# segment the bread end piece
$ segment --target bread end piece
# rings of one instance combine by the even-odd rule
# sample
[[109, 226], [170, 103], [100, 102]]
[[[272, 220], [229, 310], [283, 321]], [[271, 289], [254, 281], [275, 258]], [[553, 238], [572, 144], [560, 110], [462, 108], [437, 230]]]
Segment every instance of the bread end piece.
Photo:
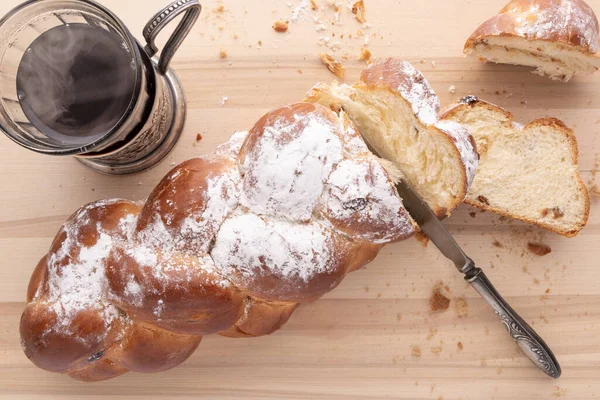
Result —
[[583, 0], [513, 0], [502, 9], [500, 13], [483, 23], [466, 42], [464, 51], [483, 60], [498, 63], [528, 66], [536, 68], [535, 73], [548, 76], [552, 79], [566, 81], [577, 75], [592, 74], [600, 68], [600, 58], [598, 54], [599, 23], [594, 12]]
[[453, 107], [442, 116], [443, 120], [454, 121], [468, 127], [477, 142], [481, 158], [477, 174], [465, 202], [481, 209], [493, 212], [529, 223], [568, 237], [573, 237], [587, 224], [590, 211], [590, 200], [588, 191], [580, 176], [578, 169], [578, 147], [574, 133], [560, 120], [553, 118], [538, 119], [524, 126], [515, 122], [512, 113], [492, 104], [470, 96], [460, 104]]

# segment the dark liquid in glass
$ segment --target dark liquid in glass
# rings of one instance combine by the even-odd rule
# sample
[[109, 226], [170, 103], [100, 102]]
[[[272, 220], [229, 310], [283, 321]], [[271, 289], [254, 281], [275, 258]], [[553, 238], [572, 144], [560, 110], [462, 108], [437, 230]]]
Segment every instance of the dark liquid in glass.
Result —
[[126, 113], [134, 93], [136, 73], [133, 57], [122, 38], [118, 34], [85, 24], [71, 24], [54, 28], [46, 32], [34, 41], [24, 55], [18, 69], [17, 78], [17, 91], [24, 114], [37, 129], [49, 138], [64, 143], [75, 145], [89, 144], [114, 128]]

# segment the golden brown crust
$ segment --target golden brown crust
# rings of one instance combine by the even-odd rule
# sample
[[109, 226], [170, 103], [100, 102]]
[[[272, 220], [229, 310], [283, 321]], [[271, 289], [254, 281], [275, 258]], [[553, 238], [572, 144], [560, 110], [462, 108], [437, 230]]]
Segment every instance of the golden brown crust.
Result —
[[118, 363], [125, 368], [132, 371], [147, 373], [161, 372], [176, 367], [185, 361], [196, 350], [200, 343], [202, 338], [201, 336], [179, 334], [158, 328], [153, 325], [141, 322], [135, 322], [130, 326], [127, 334], [123, 340], [120, 346], [121, 351], [118, 357]]
[[297, 307], [297, 303], [285, 303], [269, 302], [248, 298], [243, 317], [233, 326], [227, 330], [219, 332], [220, 335], [235, 338], [243, 338], [264, 336], [269, 335], [280, 329], [289, 319]]
[[[145, 271], [149, 266], [140, 264], [132, 257], [118, 250], [107, 261], [107, 275], [111, 288], [116, 296], [116, 303], [136, 320], [145, 321], [175, 333], [198, 335], [213, 334], [234, 324], [242, 316], [244, 295], [233, 284], [225, 287], [219, 284], [221, 278], [214, 273], [210, 273], [196, 263], [195, 257], [181, 254], [158, 254], [158, 262], [176, 265], [189, 265], [195, 267], [188, 269], [168, 269], [159, 275], [150, 274]], [[131, 282], [143, 288], [148, 288], [141, 301], [127, 294], [127, 285]], [[165, 309], [159, 313], [155, 312], [158, 305]]]
[[28, 286], [26, 299], [28, 303], [32, 302], [35, 296], [39, 289], [43, 284], [47, 274], [46, 263], [47, 265], [47, 256], [44, 256], [40, 261], [33, 272]]
[[[493, 212], [506, 217], [523, 221], [528, 223], [567, 237], [574, 237], [585, 226], [585, 222], [572, 231], [566, 231], [558, 229], [554, 226], [546, 223], [542, 220], [527, 218], [490, 205], [483, 199], [474, 200], [468, 197], [464, 202], [483, 210]], [[463, 112], [467, 111], [472, 107], [481, 107], [491, 111], [503, 114], [512, 126], [515, 123], [513, 114], [505, 109], [491, 103], [476, 98], [472, 96], [468, 96], [459, 104], [453, 106], [443, 113], [441, 119], [451, 119], [455, 116]], [[545, 127], [550, 126], [565, 136], [570, 144], [569, 151], [572, 157], [573, 165], [578, 166], [578, 146], [576, 137], [572, 129], [568, 128], [564, 122], [555, 118], [541, 118], [533, 121], [521, 128], [520, 131], [524, 131], [531, 127]], [[575, 178], [580, 188], [580, 193], [584, 199], [585, 209], [583, 221], [589, 220], [591, 204], [588, 191], [579, 173]], [[488, 149], [481, 149], [483, 154]]]
[[497, 36], [512, 37], [517, 37], [529, 40], [535, 40], [546, 41], [572, 47], [584, 53], [592, 55], [598, 52], [598, 38], [599, 26], [597, 18], [591, 7], [582, 0], [512, 0], [498, 14], [485, 22], [470, 36], [465, 45], [465, 52], [469, 52], [477, 45], [485, 42], [486, 38]]
[[85, 382], [98, 382], [110, 379], [115, 378], [128, 372], [126, 368], [120, 366], [114, 361], [107, 357], [106, 357], [79, 369], [68, 373], [69, 376], [77, 380]]

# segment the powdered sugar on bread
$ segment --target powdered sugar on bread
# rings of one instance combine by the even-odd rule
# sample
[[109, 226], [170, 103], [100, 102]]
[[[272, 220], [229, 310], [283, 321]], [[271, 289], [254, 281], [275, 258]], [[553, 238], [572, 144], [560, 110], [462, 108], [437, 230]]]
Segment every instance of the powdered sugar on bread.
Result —
[[346, 160], [339, 164], [327, 181], [326, 188], [323, 198], [323, 214], [333, 222], [334, 226], [356, 237], [375, 243], [387, 243], [406, 238], [414, 233], [415, 228], [411, 220], [395, 190], [390, 184], [390, 179], [381, 165], [375, 161], [366, 159], [360, 161]]
[[[339, 137], [334, 133], [337, 128], [332, 121], [324, 118], [315, 112], [294, 112], [289, 119], [274, 119], [260, 127], [260, 137], [244, 150], [244, 158], [241, 164], [241, 170], [244, 177], [243, 185], [244, 189], [241, 200], [242, 205], [258, 215], [272, 215], [296, 221], [306, 221], [310, 220], [323, 189], [324, 182], [332, 171], [335, 165], [342, 160], [342, 143]], [[256, 130], [250, 135], [257, 135]]]
[[297, 278], [305, 282], [315, 278], [318, 274], [331, 272], [334, 265], [333, 243], [331, 235], [324, 227], [313, 224], [297, 224], [279, 219], [271, 219], [265, 220], [254, 214], [245, 214], [228, 219], [220, 231], [211, 255], [223, 276], [230, 276], [237, 285], [247, 286], [248, 282], [258, 278], [262, 275], [273, 275], [283, 280]]

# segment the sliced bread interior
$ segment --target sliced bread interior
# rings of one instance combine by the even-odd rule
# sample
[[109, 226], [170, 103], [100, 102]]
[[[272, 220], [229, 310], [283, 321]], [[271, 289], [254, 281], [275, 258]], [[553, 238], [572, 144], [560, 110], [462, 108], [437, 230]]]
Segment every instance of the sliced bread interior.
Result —
[[519, 37], [489, 36], [467, 49], [467, 53], [472, 54], [484, 60], [496, 63], [526, 66], [536, 68], [533, 72], [540, 75], [549, 77], [554, 80], [569, 81], [574, 75], [589, 75], [600, 69], [600, 57], [582, 52], [571, 46], [544, 41], [529, 41]]
[[421, 73], [409, 63], [394, 59], [384, 59], [374, 63], [363, 73], [359, 83], [354, 86], [335, 83], [331, 85], [319, 84], [310, 91], [305, 101], [320, 103], [338, 112], [343, 110], [356, 126], [369, 144], [384, 158], [393, 162], [407, 180], [440, 217], [446, 216], [463, 201], [474, 176], [478, 158], [473, 138], [464, 127], [451, 121], [438, 121], [439, 99]]
[[444, 114], [441, 119], [459, 123], [467, 127], [475, 138], [480, 156], [480, 161], [477, 173], [466, 202], [477, 207], [530, 223], [569, 237], [576, 235], [585, 225], [589, 217], [590, 201], [587, 189], [581, 179], [578, 169], [578, 151], [576, 139], [572, 131], [559, 120], [552, 118], [538, 119], [524, 126], [514, 122], [513, 115], [501, 108], [470, 96]]

